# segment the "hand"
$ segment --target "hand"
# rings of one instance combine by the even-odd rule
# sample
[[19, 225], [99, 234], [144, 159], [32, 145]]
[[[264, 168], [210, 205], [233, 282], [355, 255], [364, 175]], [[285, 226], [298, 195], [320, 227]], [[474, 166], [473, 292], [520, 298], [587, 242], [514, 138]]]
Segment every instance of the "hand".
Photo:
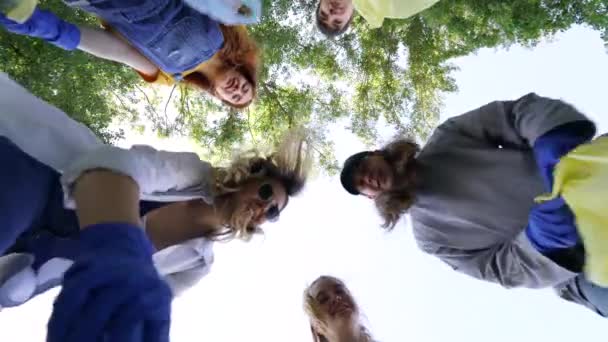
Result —
[[559, 126], [539, 137], [535, 142], [533, 148], [534, 154], [540, 171], [548, 191], [551, 192], [553, 185], [553, 174], [555, 166], [558, 164], [560, 159], [578, 146], [589, 141], [595, 133], [595, 125], [589, 121], [576, 121]]
[[80, 31], [78, 27], [59, 18], [51, 12], [36, 8], [31, 16], [25, 22], [21, 23], [11, 20], [0, 13], [0, 23], [8, 32], [42, 39], [56, 46], [66, 50], [73, 50], [77, 48], [80, 41]]
[[527, 236], [534, 247], [542, 253], [546, 253], [554, 250], [574, 247], [581, 241], [577, 231], [574, 215], [561, 196], [538, 205], [531, 210], [529, 217], [529, 222], [526, 231]]
[[0, 3], [0, 16], [4, 15], [14, 21], [21, 23], [25, 22], [32, 14], [37, 5], [38, 0], [2, 0]]
[[48, 325], [48, 342], [112, 341], [117, 342], [169, 342], [170, 314], [172, 295], [168, 285], [161, 279], [152, 262], [152, 247], [141, 229], [134, 226], [117, 224], [101, 224], [82, 230], [81, 241], [89, 249], [78, 257], [75, 263], [65, 274], [62, 290], [55, 302], [53, 312]]

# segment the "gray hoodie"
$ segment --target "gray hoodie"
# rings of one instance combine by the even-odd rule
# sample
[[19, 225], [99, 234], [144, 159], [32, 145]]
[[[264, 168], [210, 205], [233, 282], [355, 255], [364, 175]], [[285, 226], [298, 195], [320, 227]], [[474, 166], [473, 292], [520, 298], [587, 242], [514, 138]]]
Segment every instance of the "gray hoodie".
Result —
[[479, 279], [500, 284], [507, 288], [520, 287], [535, 288], [556, 287], [563, 298], [594, 308], [580, 294], [573, 282], [576, 275], [547, 258], [532, 247], [524, 232], [535, 197], [545, 192], [533, 153], [532, 147], [537, 138], [563, 124], [588, 119], [573, 107], [564, 102], [529, 94], [515, 101], [497, 101], [448, 120], [437, 128], [418, 156], [417, 176], [420, 183], [415, 204], [410, 210], [415, 238], [419, 247], [425, 252], [436, 256], [455, 270]]

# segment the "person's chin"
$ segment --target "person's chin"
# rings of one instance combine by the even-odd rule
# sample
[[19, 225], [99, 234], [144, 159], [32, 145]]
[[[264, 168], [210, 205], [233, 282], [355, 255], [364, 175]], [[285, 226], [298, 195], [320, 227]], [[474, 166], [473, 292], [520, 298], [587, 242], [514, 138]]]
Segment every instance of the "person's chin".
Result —
[[341, 309], [336, 312], [336, 316], [339, 316], [345, 318], [349, 318], [353, 313], [353, 309], [350, 307], [346, 307]]
[[236, 213], [237, 220], [239, 221], [241, 225], [247, 226], [251, 224], [254, 219], [254, 215], [253, 211], [246, 206], [242, 206]]

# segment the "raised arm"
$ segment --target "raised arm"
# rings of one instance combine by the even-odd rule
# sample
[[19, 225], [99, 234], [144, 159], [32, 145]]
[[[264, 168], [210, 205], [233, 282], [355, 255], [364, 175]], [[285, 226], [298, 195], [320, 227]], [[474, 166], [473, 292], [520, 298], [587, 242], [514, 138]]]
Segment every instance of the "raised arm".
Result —
[[[65, 274], [61, 293], [57, 298], [48, 328], [48, 341], [79, 341], [104, 339], [139, 342], [150, 341], [159, 342], [168, 340], [172, 294], [167, 283], [159, 277], [152, 259], [154, 248], [140, 227], [139, 208], [139, 190], [136, 182], [127, 176], [103, 169], [96, 169], [84, 173], [75, 180], [73, 192], [80, 225], [83, 230], [79, 239], [82, 246], [82, 251], [71, 268]], [[130, 317], [125, 322], [121, 317]]]
[[29, 19], [23, 23], [19, 23], [0, 15], [0, 24], [13, 33], [42, 39], [56, 46], [69, 51], [77, 49], [84, 51], [100, 58], [121, 63], [131, 67], [147, 75], [154, 75], [158, 73], [158, 68], [133, 47], [124, 40], [104, 29], [74, 25], [59, 18], [51, 12], [37, 8]]
[[433, 227], [418, 221], [413, 221], [414, 232], [419, 247], [428, 254], [434, 255], [457, 271], [481, 280], [497, 283], [506, 288], [524, 287], [529, 288], [542, 288], [556, 285], [575, 276], [572, 272], [558, 265], [534, 248], [527, 237], [525, 231], [510, 239], [483, 248], [468, 250], [428, 243], [425, 236], [426, 232], [433, 231]]
[[92, 170], [109, 170], [128, 177], [138, 185], [138, 194], [143, 199], [156, 199], [160, 196], [167, 199], [178, 200], [188, 198], [204, 198], [210, 194], [209, 181], [212, 177], [213, 167], [208, 163], [201, 160], [195, 153], [160, 151], [145, 145], [136, 145], [129, 149], [125, 149], [107, 145], [102, 145], [97, 148], [88, 151], [77, 158], [64, 170], [61, 180], [66, 194], [68, 206], [73, 207], [73, 190], [81, 176]]
[[134, 226], [140, 226], [139, 207], [139, 190], [137, 185], [133, 179], [110, 171], [99, 170], [83, 174], [78, 180], [74, 188], [74, 195], [79, 223], [82, 229], [99, 224], [111, 222], [119, 222]]
[[125, 41], [109, 31], [101, 28], [96, 28], [79, 26], [81, 34], [81, 39], [77, 49], [84, 51], [100, 58], [117, 62], [124, 64], [146, 75], [154, 75], [158, 73], [159, 69], [136, 49]]
[[79, 239], [81, 250], [74, 263], [64, 276], [61, 291], [54, 304], [53, 312], [48, 325], [48, 342], [69, 342], [107, 340], [141, 342], [147, 341], [158, 342], [169, 341], [170, 314], [172, 295], [168, 284], [160, 278], [152, 259], [154, 248], [140, 227], [139, 212], [139, 190], [136, 182], [127, 176], [104, 169], [95, 169], [83, 174], [75, 180], [73, 190], [79, 222], [82, 230]]
[[513, 101], [495, 101], [465, 114], [449, 119], [436, 130], [452, 136], [460, 136], [460, 141], [472, 146], [490, 145], [495, 146], [501, 145], [505, 148], [532, 149], [538, 138], [563, 125], [577, 123], [581, 125], [579, 133], [587, 139], [591, 139], [595, 132], [595, 126], [588, 118], [571, 105], [563, 101], [539, 96], [532, 93]]

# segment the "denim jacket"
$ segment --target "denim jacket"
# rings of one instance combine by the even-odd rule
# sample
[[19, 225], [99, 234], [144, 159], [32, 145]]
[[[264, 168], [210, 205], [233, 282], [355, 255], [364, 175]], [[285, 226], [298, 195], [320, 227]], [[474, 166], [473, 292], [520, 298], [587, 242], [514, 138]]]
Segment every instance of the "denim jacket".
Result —
[[161, 69], [179, 79], [182, 72], [192, 69], [209, 59], [223, 47], [224, 39], [218, 22], [188, 6], [181, 0], [63, 0], [70, 6], [81, 9], [97, 16], [120, 34], [145, 56]]

